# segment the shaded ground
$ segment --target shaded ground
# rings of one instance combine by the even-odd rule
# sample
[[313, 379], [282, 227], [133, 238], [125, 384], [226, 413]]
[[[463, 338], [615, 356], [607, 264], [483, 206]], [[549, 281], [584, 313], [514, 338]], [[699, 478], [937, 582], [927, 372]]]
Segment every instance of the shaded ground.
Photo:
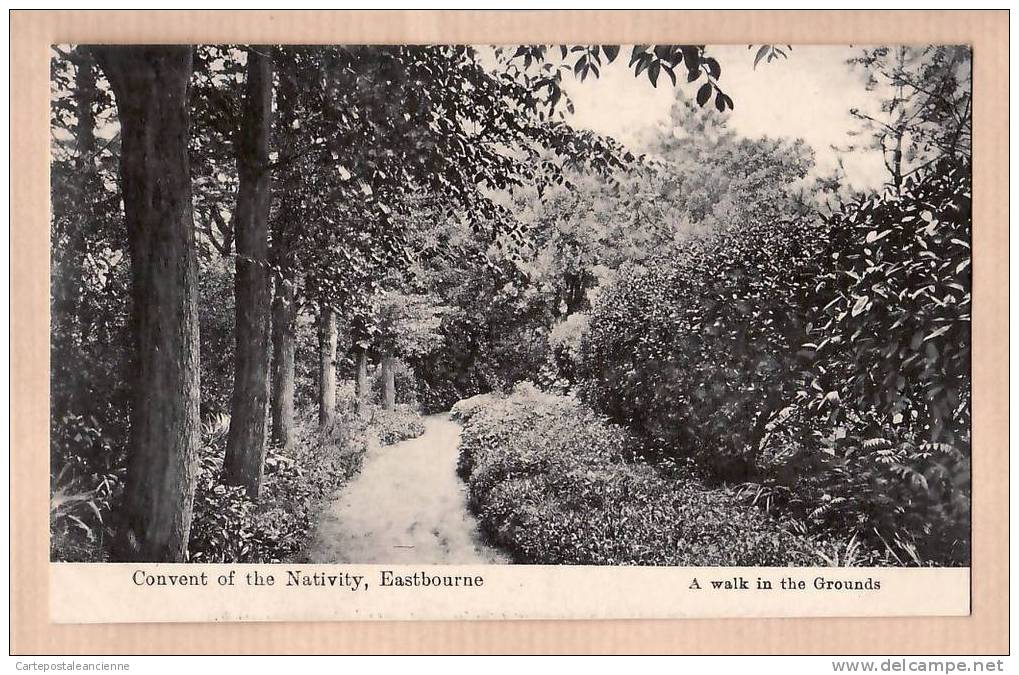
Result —
[[360, 474], [344, 486], [321, 516], [306, 558], [313, 563], [472, 564], [509, 562], [508, 556], [481, 542], [476, 520], [467, 510], [464, 486], [456, 474], [457, 449], [460, 427], [442, 414], [425, 417], [425, 433], [420, 437], [385, 447], [373, 447], [368, 451]]

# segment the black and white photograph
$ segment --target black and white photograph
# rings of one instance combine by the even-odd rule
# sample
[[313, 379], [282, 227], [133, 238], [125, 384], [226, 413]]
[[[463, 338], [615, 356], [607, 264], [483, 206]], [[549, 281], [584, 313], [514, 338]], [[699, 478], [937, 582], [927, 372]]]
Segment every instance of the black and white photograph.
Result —
[[272, 563], [314, 565], [514, 565], [783, 568], [969, 567], [971, 555], [971, 213], [972, 51], [967, 45], [650, 44], [334, 44], [53, 44], [50, 49], [50, 561], [62, 563]]

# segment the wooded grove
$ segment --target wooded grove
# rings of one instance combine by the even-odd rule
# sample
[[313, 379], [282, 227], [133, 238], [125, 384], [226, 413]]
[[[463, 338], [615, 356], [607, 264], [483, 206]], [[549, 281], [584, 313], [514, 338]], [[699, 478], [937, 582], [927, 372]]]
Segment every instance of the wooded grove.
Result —
[[[305, 557], [321, 510], [361, 469], [367, 452], [425, 434], [425, 416], [448, 412], [461, 426], [458, 470], [484, 538], [513, 561], [555, 564], [803, 565], [967, 565], [970, 539], [971, 55], [966, 47], [941, 46], [857, 48], [844, 67], [860, 75], [860, 88], [846, 94], [848, 153], [874, 152], [888, 169], [884, 187], [859, 190], [847, 169], [821, 175], [812, 146], [797, 138], [744, 136], [728, 122], [741, 100], [726, 88], [726, 67], [704, 45], [528, 46], [60, 45], [51, 61], [51, 555], [66, 561], [279, 562]], [[647, 88], [675, 93], [668, 120], [636, 144], [579, 126], [570, 94], [610, 69]], [[744, 54], [764, 82], [771, 67], [798, 69], [796, 48], [756, 44]]]

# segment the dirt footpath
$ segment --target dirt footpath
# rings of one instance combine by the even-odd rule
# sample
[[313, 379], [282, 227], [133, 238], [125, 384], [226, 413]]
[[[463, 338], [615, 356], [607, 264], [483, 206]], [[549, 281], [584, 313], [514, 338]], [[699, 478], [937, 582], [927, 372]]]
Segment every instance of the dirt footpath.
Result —
[[445, 414], [424, 417], [426, 431], [422, 436], [387, 447], [373, 447], [368, 451], [360, 474], [342, 488], [320, 517], [313, 543], [306, 554], [311, 563], [453, 564], [509, 563], [508, 557], [481, 542], [475, 518], [467, 511], [465, 487], [456, 474], [457, 449], [460, 427]]

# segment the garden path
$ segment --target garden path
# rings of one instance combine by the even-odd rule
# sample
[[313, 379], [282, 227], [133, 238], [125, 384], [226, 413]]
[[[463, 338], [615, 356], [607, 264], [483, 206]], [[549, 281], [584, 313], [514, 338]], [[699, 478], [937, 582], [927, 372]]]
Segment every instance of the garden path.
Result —
[[508, 563], [508, 557], [481, 541], [476, 519], [467, 510], [465, 486], [456, 474], [460, 427], [443, 414], [424, 417], [425, 434], [387, 447], [372, 446], [365, 457], [361, 472], [341, 489], [321, 515], [307, 557], [313, 563], [469, 564]]

